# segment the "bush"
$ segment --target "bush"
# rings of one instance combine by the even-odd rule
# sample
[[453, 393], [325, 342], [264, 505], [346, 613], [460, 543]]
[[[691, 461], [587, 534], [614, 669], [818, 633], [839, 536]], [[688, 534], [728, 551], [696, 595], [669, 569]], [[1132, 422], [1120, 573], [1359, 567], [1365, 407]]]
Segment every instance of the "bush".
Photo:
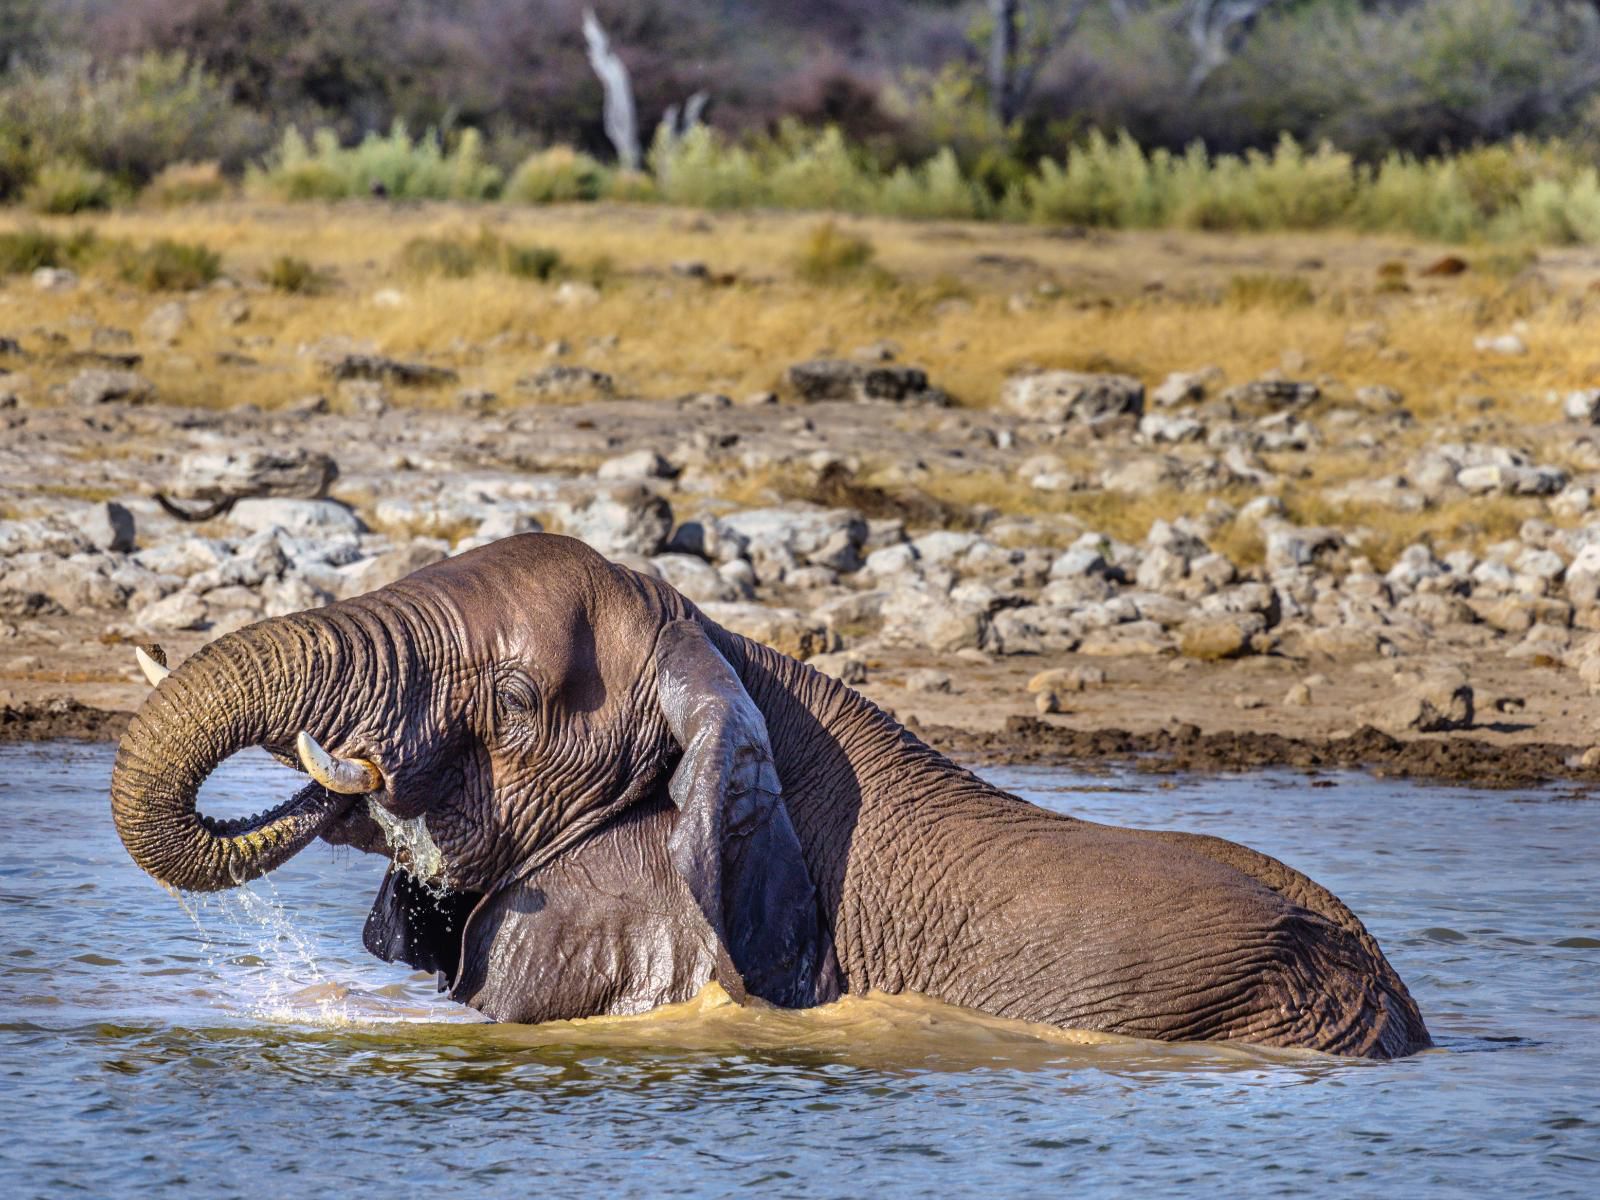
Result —
[[874, 206], [882, 214], [904, 218], [944, 218], [969, 219], [986, 215], [990, 207], [984, 190], [964, 176], [954, 151], [947, 147], [921, 166], [899, 168], [883, 182]]
[[219, 278], [221, 265], [220, 255], [205, 245], [160, 239], [140, 249], [125, 248], [118, 254], [117, 273], [121, 279], [147, 291], [186, 291], [204, 287]]
[[54, 215], [68, 215], [91, 210], [102, 210], [110, 208], [117, 194], [110, 178], [101, 172], [72, 162], [52, 162], [41, 168], [23, 196], [25, 204], [35, 212]]
[[334, 131], [319, 128], [309, 142], [293, 127], [285, 133], [272, 157], [249, 173], [247, 185], [253, 192], [285, 200], [333, 200], [378, 194], [394, 199], [435, 200], [484, 200], [496, 195], [501, 181], [501, 171], [484, 160], [481, 136], [474, 130], [465, 130], [448, 150], [435, 130], [413, 141], [403, 123], [396, 123], [387, 137], [371, 134], [354, 147], [343, 147]]
[[808, 282], [825, 284], [836, 283], [857, 277], [871, 265], [875, 255], [875, 249], [870, 240], [841, 231], [834, 222], [828, 221], [816, 226], [807, 236], [795, 258], [795, 268], [800, 277]]
[[163, 169], [150, 183], [141, 195], [143, 200], [162, 207], [211, 202], [222, 199], [229, 192], [229, 185], [222, 173], [219, 163], [212, 161], [175, 163]]
[[17, 230], [0, 232], [0, 275], [25, 274], [47, 267], [77, 266], [91, 258], [99, 246], [99, 239], [92, 229], [78, 230], [66, 238], [32, 227], [24, 227]]
[[519, 278], [547, 280], [562, 272], [564, 264], [559, 252], [551, 248], [506, 241], [488, 230], [482, 230], [476, 237], [454, 236], [416, 237], [406, 243], [399, 255], [399, 269], [414, 275], [465, 278], [485, 269], [500, 270]]
[[151, 54], [98, 67], [84, 58], [11, 73], [0, 90], [0, 160], [0, 196], [13, 195], [50, 162], [72, 162], [100, 172], [127, 188], [141, 187], [172, 163], [215, 160], [225, 169], [237, 169], [267, 145], [266, 120], [234, 104], [225, 85], [181, 55]]
[[507, 244], [504, 248], [502, 263], [505, 271], [516, 277], [543, 281], [554, 277], [562, 266], [562, 257], [558, 251], [550, 247]]
[[598, 161], [569, 147], [559, 146], [541, 151], [525, 159], [512, 176], [503, 193], [503, 198], [509, 202], [535, 204], [596, 200], [607, 190], [608, 174]]
[[319, 295], [329, 290], [334, 282], [333, 272], [318, 267], [306, 260], [292, 255], [283, 255], [274, 259], [262, 276], [262, 282], [278, 291], [299, 295]]

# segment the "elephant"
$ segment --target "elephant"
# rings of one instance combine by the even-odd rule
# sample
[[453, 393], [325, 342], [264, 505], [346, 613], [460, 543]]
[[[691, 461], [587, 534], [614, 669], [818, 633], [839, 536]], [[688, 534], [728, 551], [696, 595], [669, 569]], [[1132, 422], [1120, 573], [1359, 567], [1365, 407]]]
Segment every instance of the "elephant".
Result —
[[[169, 887], [203, 891], [234, 887], [274, 869], [317, 839], [389, 856], [390, 863], [363, 933], [373, 954], [438, 974], [441, 991], [497, 1021], [524, 1022], [639, 1012], [691, 998], [713, 979], [735, 997], [799, 1009], [870, 991], [915, 993], [1004, 1018], [1158, 1040], [1229, 1040], [1371, 1058], [1407, 1056], [1432, 1044], [1410, 993], [1359, 919], [1327, 890], [1271, 857], [1211, 836], [1117, 828], [1046, 811], [994, 787], [935, 751], [859, 693], [797, 660], [720, 627], [673, 588], [557, 534], [528, 533], [466, 551], [365, 595], [261, 622], [217, 637], [171, 671], [144, 658], [155, 686], [121, 738], [109, 790], [116, 827], [134, 862]], [[258, 745], [311, 776], [289, 800], [247, 819], [215, 820], [197, 811], [198, 786], [224, 758]]]

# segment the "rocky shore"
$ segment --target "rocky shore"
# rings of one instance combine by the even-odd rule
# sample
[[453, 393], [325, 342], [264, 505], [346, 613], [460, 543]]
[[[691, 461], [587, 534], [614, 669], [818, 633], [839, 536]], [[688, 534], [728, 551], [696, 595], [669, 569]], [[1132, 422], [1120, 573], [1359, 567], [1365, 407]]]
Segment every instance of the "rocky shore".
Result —
[[[847, 681], [957, 753], [994, 762], [1149, 755], [1195, 767], [1361, 765], [1479, 781], [1588, 776], [1600, 761], [1592, 695], [1600, 683], [1600, 387], [1564, 386], [1502, 399], [1428, 400], [1420, 417], [1401, 389], [1373, 380], [1410, 369], [1380, 321], [1351, 320], [1343, 351], [1365, 364], [1356, 380], [1322, 370], [1297, 350], [1246, 378], [1203, 364], [1161, 376], [1016, 364], [994, 396], [958, 395], [891, 339], [773, 365], [769, 392], [653, 394], [647, 376], [610, 367], [611, 335], [545, 345], [517, 332], [392, 355], [376, 339], [331, 332], [298, 342], [252, 331], [252, 290], [231, 281], [179, 299], [112, 298], [128, 328], [106, 323], [104, 296], [57, 273], [4, 288], [0, 345], [0, 738], [107, 735], [144, 694], [131, 646], [158, 642], [176, 659], [231, 628], [365, 592], [438, 559], [519, 531], [561, 531], [678, 588], [716, 620]], [[282, 372], [277, 404], [193, 407], [167, 385], [186, 370]], [[1485, 385], [1530, 356], [1527, 325], [1462, 340]], [[539, 294], [543, 312], [568, 314], [599, 302], [595, 287], [566, 281]], [[52, 326], [22, 321], [30, 291], [72, 314]], [[1007, 301], [1018, 322], [1037, 322], [1042, 289]]]

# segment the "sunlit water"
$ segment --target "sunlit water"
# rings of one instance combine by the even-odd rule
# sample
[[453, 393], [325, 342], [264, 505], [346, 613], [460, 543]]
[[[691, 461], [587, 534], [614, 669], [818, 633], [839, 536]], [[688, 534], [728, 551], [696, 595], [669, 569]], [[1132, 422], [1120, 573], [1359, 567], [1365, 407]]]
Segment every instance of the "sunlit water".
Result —
[[[852, 1197], [1185, 1195], [1600, 1196], [1600, 803], [1555, 789], [1517, 794], [1429, 788], [1347, 774], [1315, 789], [1300, 775], [1164, 780], [1008, 770], [993, 778], [1042, 804], [1102, 821], [1213, 832], [1282, 857], [1331, 887], [1365, 919], [1414, 991], [1443, 1050], [1393, 1064], [1364, 1064], [1240, 1048], [1052, 1037], [912, 999], [861, 999], [809, 1014], [747, 1011], [711, 998], [642, 1019], [537, 1027], [491, 1026], [435, 996], [432, 979], [372, 959], [360, 948], [360, 928], [380, 874], [377, 860], [317, 846], [248, 890], [178, 903], [126, 859], [108, 817], [109, 746], [0, 746], [0, 1196], [277, 1196], [712, 1196], [741, 1193]], [[207, 786], [211, 812], [246, 812], [280, 798], [293, 780], [264, 754], [235, 758]]]

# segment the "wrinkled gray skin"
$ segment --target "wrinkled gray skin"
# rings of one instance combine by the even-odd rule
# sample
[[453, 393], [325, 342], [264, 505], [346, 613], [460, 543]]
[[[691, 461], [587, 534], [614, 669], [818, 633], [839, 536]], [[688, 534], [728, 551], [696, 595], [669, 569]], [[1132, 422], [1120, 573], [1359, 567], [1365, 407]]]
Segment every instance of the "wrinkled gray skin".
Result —
[[[453, 996], [499, 1020], [529, 1021], [638, 1011], [691, 997], [708, 979], [795, 1008], [866, 990], [913, 991], [1001, 1016], [1156, 1039], [1230, 1039], [1372, 1057], [1404, 1056], [1431, 1043], [1407, 990], [1360, 922], [1326, 890], [1271, 858], [1211, 837], [1117, 829], [1049, 813], [989, 786], [928, 748], [860, 695], [803, 665], [717, 627], [670, 587], [610, 563], [574, 540], [533, 533], [435, 564], [368, 596], [261, 623], [208, 644], [158, 686], [123, 737], [111, 787], [116, 826], [135, 861], [166, 884], [197, 891], [229, 887], [270, 870], [318, 837], [412, 862], [389, 846], [368, 808], [421, 824], [442, 855], [447, 891], [423, 887], [403, 865], [392, 865], [367, 923], [366, 945], [382, 957], [437, 971]], [[376, 763], [384, 785], [369, 797], [332, 796], [315, 783], [262, 817], [223, 823], [197, 815], [194, 794], [210, 770], [239, 748], [261, 744], [290, 761], [301, 729], [335, 754]]]

